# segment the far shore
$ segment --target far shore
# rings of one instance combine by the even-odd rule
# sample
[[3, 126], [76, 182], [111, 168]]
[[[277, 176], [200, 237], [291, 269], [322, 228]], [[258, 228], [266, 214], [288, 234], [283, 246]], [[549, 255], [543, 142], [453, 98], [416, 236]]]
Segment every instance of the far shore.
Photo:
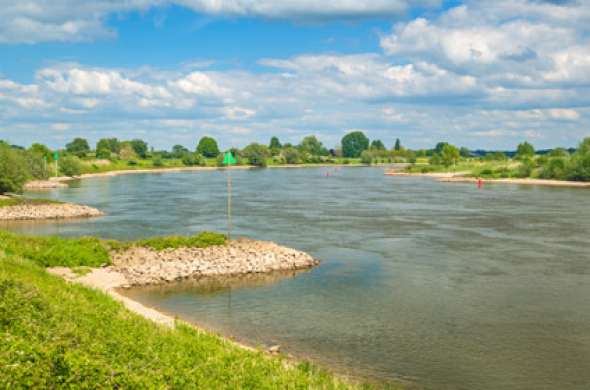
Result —
[[435, 172], [423, 173], [386, 171], [385, 176], [418, 177], [427, 177], [436, 179], [438, 182], [449, 183], [477, 183], [479, 179], [484, 184], [501, 184], [524, 185], [540, 186], [561, 187], [590, 188], [590, 182], [584, 182], [560, 180], [554, 180], [530, 178], [510, 178], [488, 179], [465, 176], [470, 172]]
[[[46, 180], [34, 180], [25, 184], [25, 189], [31, 191], [66, 187], [68, 182], [92, 178], [109, 177], [130, 174], [161, 173], [176, 173], [200, 171], [208, 171], [227, 170], [227, 167], [190, 166], [192, 167], [178, 167], [160, 168], [138, 169], [116, 170], [104, 172], [92, 173], [87, 173], [76, 176], [61, 176], [51, 177]], [[328, 168], [332, 167], [336, 168], [347, 167], [375, 167], [392, 166], [388, 163], [386, 164], [375, 164], [371, 165], [359, 164], [296, 164], [270, 165], [264, 168], [278, 169], [276, 168]], [[235, 165], [230, 168], [234, 170], [257, 169], [258, 167], [250, 165]]]

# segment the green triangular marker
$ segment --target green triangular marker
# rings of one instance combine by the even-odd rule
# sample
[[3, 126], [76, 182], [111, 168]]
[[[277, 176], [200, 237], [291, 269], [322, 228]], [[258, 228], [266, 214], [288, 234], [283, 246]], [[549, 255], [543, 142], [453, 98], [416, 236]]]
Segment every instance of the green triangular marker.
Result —
[[235, 165], [237, 162], [231, 151], [227, 151], [229, 152], [225, 152], [224, 156], [223, 165]]
[[54, 161], [57, 161], [59, 158], [59, 152], [57, 151], [55, 151], [53, 157]]

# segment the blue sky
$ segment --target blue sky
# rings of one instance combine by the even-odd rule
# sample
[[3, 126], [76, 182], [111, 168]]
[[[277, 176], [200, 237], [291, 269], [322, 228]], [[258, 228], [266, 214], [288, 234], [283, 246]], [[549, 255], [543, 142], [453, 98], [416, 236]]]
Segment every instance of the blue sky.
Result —
[[267, 143], [272, 134], [292, 144], [309, 134], [315, 134], [329, 147], [335, 147], [346, 132], [359, 129], [391, 146], [397, 137], [410, 148], [429, 147], [442, 140], [473, 148], [510, 149], [526, 138], [539, 147], [574, 146], [582, 137], [590, 135], [590, 1], [499, 0], [494, 2], [469, 1], [349, 0], [314, 1], [228, 0], [102, 0], [82, 3], [70, 0], [12, 2], [0, 0], [0, 17], [7, 22], [0, 25], [0, 137], [24, 146], [39, 140], [56, 148], [80, 135], [95, 143], [101, 137], [142, 138], [157, 148], [168, 148], [178, 143], [193, 147], [202, 135], [213, 135], [223, 147], [242, 146], [252, 141]]

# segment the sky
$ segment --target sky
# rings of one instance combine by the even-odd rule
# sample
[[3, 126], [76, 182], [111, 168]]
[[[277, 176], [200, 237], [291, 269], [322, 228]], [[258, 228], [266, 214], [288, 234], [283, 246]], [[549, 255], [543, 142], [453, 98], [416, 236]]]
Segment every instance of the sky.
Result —
[[272, 135], [284, 142], [298, 143], [305, 135], [317, 135], [327, 148], [336, 147], [345, 133], [358, 129], [392, 147], [397, 137], [410, 148], [431, 148], [440, 140], [475, 149], [511, 149], [526, 139], [538, 148], [571, 147], [590, 134], [590, 0], [497, 0], [493, 1], [389, 0], [104, 0], [80, 2], [76, 0], [0, 0], [0, 138], [25, 147], [36, 141], [58, 148], [77, 136], [87, 138], [92, 144], [102, 137], [141, 138], [159, 150], [179, 143], [193, 149], [201, 135], [215, 136], [223, 150], [232, 146], [242, 147], [253, 141], [267, 144]]

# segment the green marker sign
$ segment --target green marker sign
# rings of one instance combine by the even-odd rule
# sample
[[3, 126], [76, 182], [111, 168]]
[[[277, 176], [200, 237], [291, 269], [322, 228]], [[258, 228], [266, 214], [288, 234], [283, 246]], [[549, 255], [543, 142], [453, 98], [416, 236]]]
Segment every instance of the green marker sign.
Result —
[[59, 152], [57, 151], [55, 151], [53, 155], [53, 157], [54, 161], [58, 161], [59, 159]]
[[223, 165], [235, 165], [237, 162], [231, 151], [227, 151], [229, 152], [225, 152], [224, 156]]

